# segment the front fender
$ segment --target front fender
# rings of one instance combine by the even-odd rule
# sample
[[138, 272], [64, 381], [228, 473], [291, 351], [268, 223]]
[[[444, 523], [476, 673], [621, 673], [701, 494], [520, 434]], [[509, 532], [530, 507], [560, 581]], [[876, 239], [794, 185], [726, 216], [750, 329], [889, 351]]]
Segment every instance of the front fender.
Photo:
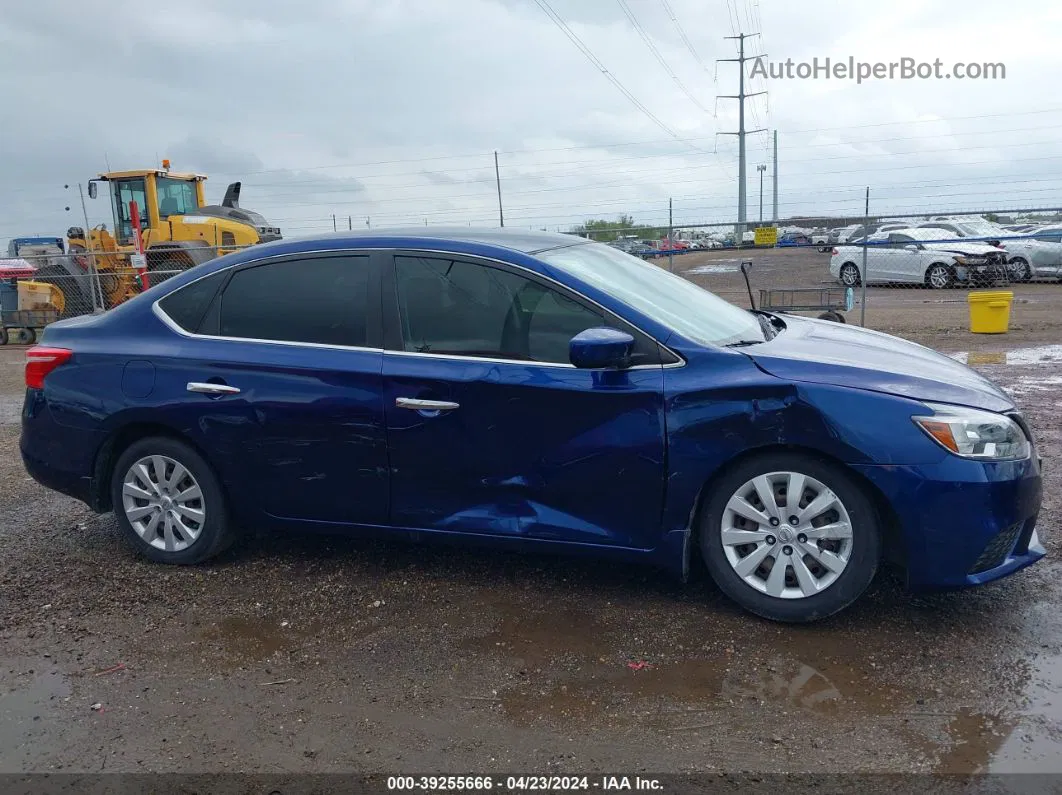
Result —
[[905, 466], [938, 463], [948, 454], [921, 431], [909, 418], [925, 410], [920, 402], [904, 398], [837, 386], [791, 382], [763, 373], [748, 356], [725, 351], [690, 357], [687, 367], [665, 369], [664, 383], [668, 457], [668, 474], [663, 526], [664, 534], [687, 532], [703, 487], [732, 461], [757, 449], [801, 448], [844, 464]]

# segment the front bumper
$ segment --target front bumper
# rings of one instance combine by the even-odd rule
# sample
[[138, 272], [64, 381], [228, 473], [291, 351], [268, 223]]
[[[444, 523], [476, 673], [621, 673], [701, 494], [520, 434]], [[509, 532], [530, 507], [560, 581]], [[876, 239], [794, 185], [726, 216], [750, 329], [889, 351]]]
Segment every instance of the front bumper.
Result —
[[1046, 554], [1036, 534], [1036, 521], [1043, 495], [1039, 460], [1035, 457], [1023, 461], [985, 463], [949, 456], [938, 464], [917, 466], [887, 466], [859, 465], [854, 467], [883, 493], [897, 516], [909, 584], [913, 588], [947, 588], [972, 586], [996, 580], [1038, 561]]

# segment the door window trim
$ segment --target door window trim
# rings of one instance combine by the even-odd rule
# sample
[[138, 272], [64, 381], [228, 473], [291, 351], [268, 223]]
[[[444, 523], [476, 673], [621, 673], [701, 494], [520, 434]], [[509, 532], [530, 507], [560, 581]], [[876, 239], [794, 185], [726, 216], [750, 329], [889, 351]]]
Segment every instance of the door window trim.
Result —
[[683, 367], [687, 363], [683, 357], [637, 326], [595, 301], [553, 278], [524, 266], [491, 257], [437, 249], [395, 248], [388, 250], [383, 266], [381, 295], [385, 304], [382, 316], [384, 354], [402, 356], [514, 365], [576, 369], [572, 363], [535, 361], [497, 357], [486, 357], [444, 353], [409, 351], [395, 347], [393, 336], [396, 330], [401, 343], [400, 309], [398, 300], [395, 258], [402, 256], [415, 257], [427, 255], [431, 258], [446, 258], [500, 269], [542, 284], [587, 307], [593, 307], [603, 315], [603, 321], [613, 320], [633, 330], [675, 358], [675, 362], [635, 365], [623, 371]]
[[[235, 272], [271, 264], [322, 256], [361, 256], [368, 259], [368, 267], [374, 270], [370, 275], [370, 293], [375, 290], [377, 296], [381, 295], [381, 270], [385, 263], [379, 258], [387, 255], [387, 250], [354, 248], [350, 249], [328, 249], [276, 255], [234, 264], [203, 275], [181, 286], [178, 290], [183, 289], [198, 281], [227, 271], [227, 275], [206, 308], [200, 321], [200, 327], [213, 307], [221, 298]], [[292, 347], [303, 347], [315, 349], [356, 351], [384, 353], [383, 347], [345, 345], [288, 340], [281, 340], [238, 337], [187, 331], [173, 320], [160, 305], [160, 301], [174, 293], [168, 293], [153, 302], [152, 311], [168, 328], [183, 337], [231, 342], [245, 342]], [[382, 341], [381, 308], [368, 312], [367, 324], [375, 324], [375, 337]]]

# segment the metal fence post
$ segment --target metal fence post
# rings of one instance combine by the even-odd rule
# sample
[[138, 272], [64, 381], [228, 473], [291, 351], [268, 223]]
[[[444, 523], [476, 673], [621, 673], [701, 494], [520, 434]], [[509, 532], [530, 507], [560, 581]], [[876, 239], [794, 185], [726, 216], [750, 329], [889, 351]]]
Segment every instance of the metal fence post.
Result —
[[92, 313], [96, 314], [105, 310], [105, 302], [100, 283], [96, 258], [91, 239], [91, 230], [88, 222], [87, 209], [84, 196], [83, 183], [78, 184], [83, 215], [86, 247], [89, 254], [90, 282], [90, 290], [92, 302]]
[[669, 197], [669, 226], [668, 231], [669, 261], [669, 272], [673, 272], [673, 258], [674, 250], [673, 227], [673, 199]]
[[865, 197], [865, 211], [864, 224], [863, 228], [864, 232], [862, 262], [861, 289], [861, 299], [860, 322], [861, 327], [865, 327], [866, 299], [868, 250], [869, 226], [869, 187], [867, 185]]

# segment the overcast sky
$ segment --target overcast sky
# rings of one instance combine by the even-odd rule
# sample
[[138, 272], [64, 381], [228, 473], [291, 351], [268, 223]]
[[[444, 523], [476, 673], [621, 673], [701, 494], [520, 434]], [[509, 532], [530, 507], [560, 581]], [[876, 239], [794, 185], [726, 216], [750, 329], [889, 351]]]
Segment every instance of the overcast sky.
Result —
[[[167, 156], [175, 169], [208, 173], [207, 199], [218, 203], [228, 181], [243, 179], [242, 204], [265, 214], [291, 237], [331, 228], [333, 212], [343, 227], [408, 223], [497, 223], [493, 152], [498, 150], [507, 225], [565, 229], [583, 219], [629, 213], [642, 222], [666, 221], [668, 197], [673, 197], [677, 224], [731, 221], [737, 216], [737, 142], [717, 133], [737, 129], [736, 103], [715, 96], [737, 93], [737, 66], [714, 61], [735, 56], [734, 32], [762, 32], [747, 44], [749, 53], [767, 52], [769, 61], [941, 59], [947, 72], [954, 62], [1003, 62], [1005, 80], [750, 80], [748, 90], [770, 92], [748, 103], [747, 126], [779, 130], [780, 213], [860, 213], [865, 185], [871, 187], [872, 211], [885, 212], [1062, 205], [1062, 101], [1056, 99], [1062, 63], [1062, 6], [1045, 0], [981, 1], [901, 0], [880, 4], [801, 0], [616, 0], [188, 0], [167, 4], [120, 0], [59, 0], [5, 3], [0, 19], [0, 242], [17, 235], [58, 234], [82, 220], [76, 185], [108, 168], [146, 168]], [[748, 214], [759, 215], [759, 163], [770, 164], [768, 135], [749, 136]], [[551, 8], [601, 65], [593, 64], [542, 7]], [[90, 222], [110, 221], [110, 208], [101, 198], [89, 203]], [[770, 168], [765, 183], [765, 213], [770, 216]], [[631, 95], [611, 83], [601, 66]]]

